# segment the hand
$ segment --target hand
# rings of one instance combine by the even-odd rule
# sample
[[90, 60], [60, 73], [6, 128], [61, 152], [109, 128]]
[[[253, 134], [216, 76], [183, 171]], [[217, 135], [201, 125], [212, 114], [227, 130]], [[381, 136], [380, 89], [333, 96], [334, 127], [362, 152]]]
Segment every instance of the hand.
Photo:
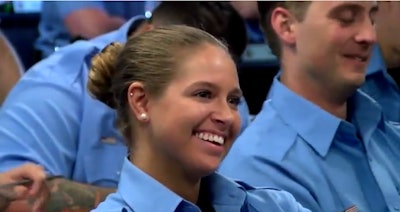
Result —
[[47, 187], [45, 182], [46, 178], [46, 173], [42, 167], [34, 164], [28, 163], [8, 171], [0, 174], [0, 185], [11, 183], [25, 179], [29, 179], [33, 181], [33, 184], [21, 185], [17, 185], [0, 189], [0, 198], [4, 203], [3, 207], [7, 207], [7, 206], [11, 201], [25, 199], [30, 198], [34, 198], [35, 200], [33, 208], [33, 211], [42, 211], [43, 208], [49, 196], [49, 191]]

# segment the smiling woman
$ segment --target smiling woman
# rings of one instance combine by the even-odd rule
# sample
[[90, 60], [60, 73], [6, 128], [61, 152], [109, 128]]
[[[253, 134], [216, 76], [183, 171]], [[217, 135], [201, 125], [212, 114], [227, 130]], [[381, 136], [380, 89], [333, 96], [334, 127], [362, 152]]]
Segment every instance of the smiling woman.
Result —
[[240, 130], [240, 120], [237, 108], [241, 97], [236, 67], [223, 43], [204, 31], [186, 26], [171, 26], [153, 30], [129, 39], [125, 46], [118, 44], [111, 44], [93, 59], [89, 78], [88, 89], [98, 99], [117, 110], [119, 119], [118, 124], [126, 139], [130, 154], [124, 163], [117, 192], [109, 196], [95, 211], [179, 211], [190, 208], [194, 211], [297, 211], [301, 206], [286, 192], [269, 189], [257, 189], [227, 179], [214, 172], [227, 153]]

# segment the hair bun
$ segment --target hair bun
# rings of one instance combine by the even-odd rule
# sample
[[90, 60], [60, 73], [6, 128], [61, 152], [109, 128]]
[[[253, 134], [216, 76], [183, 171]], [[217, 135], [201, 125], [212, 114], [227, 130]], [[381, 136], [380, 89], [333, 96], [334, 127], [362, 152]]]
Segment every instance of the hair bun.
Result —
[[116, 64], [116, 60], [124, 45], [114, 42], [108, 45], [98, 54], [92, 58], [90, 71], [89, 74], [89, 78], [87, 87], [89, 91], [95, 98], [108, 105], [109, 107], [114, 108], [116, 107], [116, 102], [113, 94], [111, 90], [112, 82], [113, 78], [117, 72], [115, 64]]

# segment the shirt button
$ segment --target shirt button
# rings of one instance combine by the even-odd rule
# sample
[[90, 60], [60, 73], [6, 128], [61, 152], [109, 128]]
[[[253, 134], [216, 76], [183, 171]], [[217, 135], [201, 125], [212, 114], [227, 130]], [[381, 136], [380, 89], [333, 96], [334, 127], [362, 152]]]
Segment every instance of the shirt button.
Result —
[[115, 173], [119, 176], [121, 173], [122, 172], [118, 171]]

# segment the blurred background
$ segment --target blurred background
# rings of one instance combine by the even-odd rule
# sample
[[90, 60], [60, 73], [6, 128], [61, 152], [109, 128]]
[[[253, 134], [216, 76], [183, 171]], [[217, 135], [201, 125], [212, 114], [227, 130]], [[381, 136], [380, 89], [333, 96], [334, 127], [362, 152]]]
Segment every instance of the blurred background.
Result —
[[[263, 37], [258, 24], [258, 16], [256, 12], [256, 2], [230, 2], [246, 21], [249, 40], [248, 46], [239, 63], [239, 75], [241, 86], [250, 109], [251, 114], [256, 114], [260, 109], [267, 93], [273, 78], [279, 69], [277, 60], [271, 53]], [[51, 2], [37, 1], [8, 1], [0, 0], [0, 28], [4, 35], [9, 41], [14, 48], [25, 70], [27, 70], [44, 56], [38, 56], [38, 49], [40, 46], [40, 32], [44, 33], [49, 27], [40, 22], [53, 16], [58, 12], [56, 8], [52, 8]], [[141, 2], [137, 1], [138, 4], [142, 3], [144, 6], [144, 11], [137, 11], [142, 13], [147, 16], [151, 16], [151, 10], [157, 6], [158, 2], [154, 1]], [[58, 46], [56, 45], [52, 50], [57, 50]], [[81, 38], [73, 38], [71, 42]]]

